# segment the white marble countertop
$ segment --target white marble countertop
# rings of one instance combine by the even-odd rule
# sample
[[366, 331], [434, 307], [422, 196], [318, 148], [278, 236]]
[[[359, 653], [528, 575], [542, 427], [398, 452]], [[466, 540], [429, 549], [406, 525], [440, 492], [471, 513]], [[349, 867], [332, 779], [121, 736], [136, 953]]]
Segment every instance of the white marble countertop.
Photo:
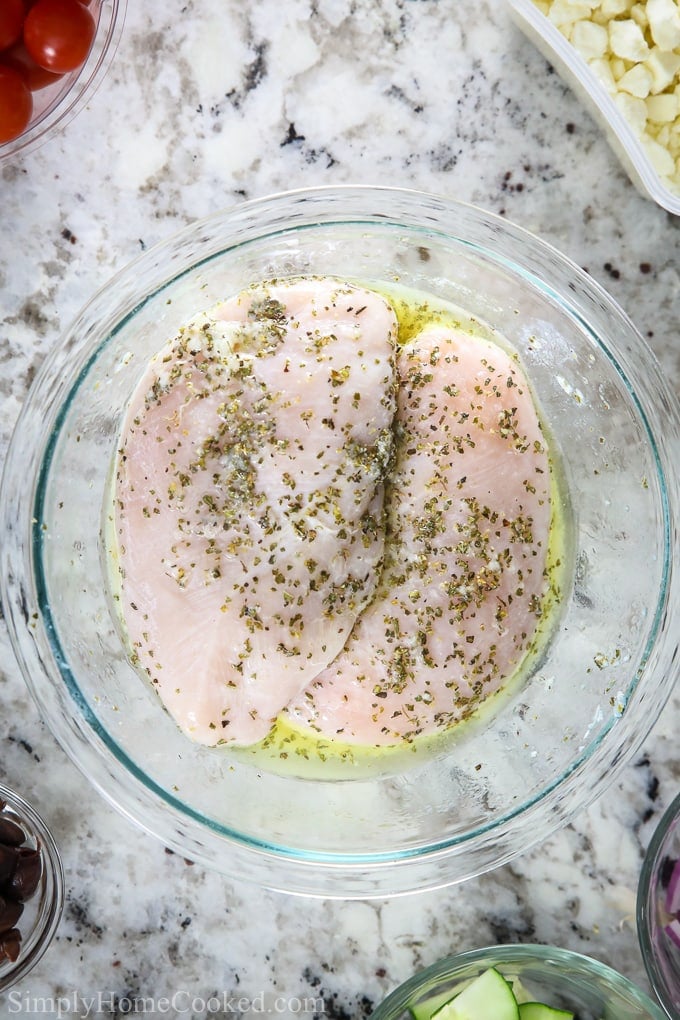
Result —
[[[541, 235], [590, 272], [617, 299], [652, 345], [671, 381], [679, 388], [680, 222], [638, 195], [580, 103], [515, 27], [500, 0], [297, 0], [248, 4], [219, 0], [187, 0], [181, 4], [131, 0], [120, 48], [108, 79], [68, 130], [25, 158], [0, 165], [0, 458], [39, 362], [88, 296], [137, 253], [189, 221], [234, 202], [293, 187], [331, 183], [387, 183], [426, 190], [479, 204]], [[503, 941], [538, 941], [576, 949], [613, 965], [647, 987], [634, 925], [634, 896], [643, 853], [659, 816], [680, 787], [680, 694], [668, 705], [641, 753], [603, 798], [545, 844], [497, 871], [449, 890], [375, 902], [313, 901], [258, 890], [190, 865], [109, 809], [66, 758], [40, 720], [15, 665], [3, 623], [0, 633], [0, 778], [34, 803], [51, 825], [63, 854], [68, 899], [57, 939], [38, 966], [0, 1006], [3, 1014], [57, 1016], [36, 1008], [35, 999], [64, 996], [61, 1016], [86, 1016], [85, 999], [99, 1000], [89, 1015], [122, 1016], [128, 997], [162, 998], [184, 989], [183, 1003], [218, 996], [291, 1000], [286, 1016], [300, 1015], [295, 1001], [323, 997], [325, 1018], [359, 1018], [412, 972], [451, 952]], [[208, 1016], [197, 1007], [183, 1015]]]

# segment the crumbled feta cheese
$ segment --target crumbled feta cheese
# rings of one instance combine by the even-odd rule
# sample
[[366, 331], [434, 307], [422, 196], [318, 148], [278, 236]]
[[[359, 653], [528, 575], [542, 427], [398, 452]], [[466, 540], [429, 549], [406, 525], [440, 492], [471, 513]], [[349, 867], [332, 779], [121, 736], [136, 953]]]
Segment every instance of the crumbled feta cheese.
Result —
[[641, 140], [644, 148], [652, 164], [660, 175], [665, 176], [670, 176], [674, 174], [675, 170], [675, 162], [666, 148], [650, 137], [645, 135]]
[[589, 62], [589, 66], [600, 82], [611, 95], [615, 95], [617, 91], [617, 82], [613, 75], [609, 61], [606, 59], [594, 59]]
[[669, 146], [669, 150], [672, 156], [676, 161], [676, 173], [680, 178], [680, 118], [678, 118], [671, 127]]
[[588, 64], [592, 72], [613, 99], [621, 114], [640, 141], [652, 165], [668, 186], [680, 193], [680, 0], [534, 0], [537, 6], [559, 30]]
[[661, 93], [663, 94], [649, 96], [646, 101], [648, 120], [657, 123], [672, 123], [680, 113], [680, 97], [672, 93]]
[[652, 131], [652, 135], [657, 143], [662, 146], [668, 151], [669, 151], [671, 133], [670, 129], [670, 125], [666, 124], [660, 128], [656, 134]]
[[633, 5], [633, 0], [602, 0], [599, 9], [602, 16], [608, 20], [622, 14], [629, 13]]
[[645, 3], [635, 3], [630, 11], [631, 17], [643, 31], [649, 26], [648, 17]]
[[663, 92], [675, 79], [680, 69], [680, 54], [661, 50], [659, 47], [654, 47], [645, 62], [646, 67], [652, 75], [653, 82], [651, 92], [655, 94]]
[[613, 77], [618, 82], [626, 72], [627, 68], [624, 60], [620, 58], [610, 58], [610, 65]]
[[646, 7], [650, 31], [653, 41], [663, 50], [668, 51], [680, 47], [680, 8], [675, 0], [647, 0]]
[[650, 51], [642, 30], [638, 24], [631, 19], [621, 20], [616, 20], [609, 23], [609, 39], [611, 51], [620, 58], [635, 61], [645, 60]]
[[568, 25], [585, 18], [589, 18], [591, 11], [591, 5], [580, 0], [554, 0], [550, 8], [548, 15], [549, 20], [558, 26]]
[[641, 138], [645, 130], [647, 118], [646, 104], [644, 100], [632, 96], [624, 92], [618, 92], [614, 100], [621, 113], [629, 124], [636, 135]]
[[636, 97], [644, 99], [648, 97], [650, 93], [653, 80], [651, 74], [643, 64], [636, 64], [619, 78], [617, 83], [620, 90]]
[[583, 20], [574, 24], [570, 41], [584, 58], [588, 60], [604, 56], [608, 50], [609, 40], [607, 29], [590, 21]]

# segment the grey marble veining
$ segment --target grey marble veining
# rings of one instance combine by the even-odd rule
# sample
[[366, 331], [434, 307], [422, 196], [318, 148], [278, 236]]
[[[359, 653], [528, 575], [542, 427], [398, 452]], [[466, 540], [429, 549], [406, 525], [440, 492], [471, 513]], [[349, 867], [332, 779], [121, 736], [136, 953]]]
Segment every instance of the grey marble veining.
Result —
[[[183, 5], [131, 0], [124, 35], [108, 79], [68, 130], [25, 158], [0, 166], [0, 458], [39, 362], [88, 297], [141, 251], [191, 220], [238, 201], [293, 187], [333, 183], [384, 183], [421, 189], [478, 204], [542, 235], [607, 287], [648, 339], [673, 385], [680, 388], [680, 221], [638, 195], [580, 103], [518, 31], [500, 0], [300, 0], [247, 4], [224, 0], [187, 0]], [[11, 1000], [28, 1016], [31, 997], [71, 996], [71, 1016], [86, 1015], [72, 995], [102, 997], [100, 1016], [115, 1016], [114, 996], [219, 996], [323, 998], [327, 1018], [359, 1018], [409, 974], [450, 952], [501, 941], [540, 941], [577, 949], [612, 964], [646, 987], [634, 924], [635, 889], [644, 850], [659, 816], [680, 787], [680, 695], [671, 700], [644, 747], [602, 799], [562, 831], [506, 867], [449, 890], [377, 902], [308, 901], [256, 889], [188, 864], [112, 811], [75, 770], [42, 724], [24, 688], [3, 626], [0, 630], [0, 774], [47, 816], [64, 855], [68, 901], [57, 941]]]

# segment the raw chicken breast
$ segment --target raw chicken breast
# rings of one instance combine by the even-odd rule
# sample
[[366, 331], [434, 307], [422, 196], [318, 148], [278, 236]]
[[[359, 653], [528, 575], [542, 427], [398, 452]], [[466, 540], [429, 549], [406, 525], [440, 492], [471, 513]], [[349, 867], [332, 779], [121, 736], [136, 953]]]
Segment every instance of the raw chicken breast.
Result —
[[116, 474], [116, 522], [124, 620], [134, 654], [180, 727], [196, 741], [211, 745], [222, 741], [248, 745], [265, 736], [280, 710], [337, 655], [374, 590], [384, 549], [383, 480], [390, 460], [396, 399], [395, 358], [396, 319], [390, 306], [380, 295], [330, 279], [310, 279], [258, 285], [197, 318], [152, 361], [132, 400], [124, 424]]
[[384, 569], [374, 600], [362, 615], [341, 655], [286, 709], [289, 721], [348, 744], [388, 745], [440, 730], [465, 717], [516, 669], [530, 645], [542, 613], [551, 516], [549, 460], [529, 388], [516, 361], [493, 343], [432, 325], [403, 347], [398, 354], [399, 395], [396, 428], [396, 463], [387, 496], [387, 543]]

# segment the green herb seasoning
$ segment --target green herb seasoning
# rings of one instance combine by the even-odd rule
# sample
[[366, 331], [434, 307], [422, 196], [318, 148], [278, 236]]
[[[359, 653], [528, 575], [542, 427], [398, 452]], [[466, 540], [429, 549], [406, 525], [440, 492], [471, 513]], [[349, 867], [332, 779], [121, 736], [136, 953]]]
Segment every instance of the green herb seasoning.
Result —
[[179, 725], [196, 741], [227, 744], [276, 768], [375, 764], [378, 758], [426, 752], [522, 677], [548, 637], [554, 606], [559, 602], [563, 568], [561, 502], [554, 456], [519, 358], [471, 317], [427, 295], [389, 287], [311, 277], [259, 283], [181, 328], [149, 367], [129, 408], [116, 465], [114, 501], [121, 610], [136, 665], [148, 676]]

